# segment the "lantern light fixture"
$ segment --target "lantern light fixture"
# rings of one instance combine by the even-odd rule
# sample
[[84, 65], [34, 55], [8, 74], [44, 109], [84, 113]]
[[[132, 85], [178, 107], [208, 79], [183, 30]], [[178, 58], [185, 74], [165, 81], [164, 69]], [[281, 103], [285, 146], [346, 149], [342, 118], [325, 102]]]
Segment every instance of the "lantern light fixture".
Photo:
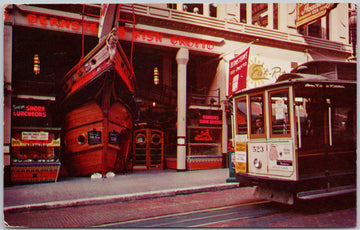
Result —
[[34, 61], [33, 70], [33, 71], [35, 75], [39, 75], [40, 73], [40, 59], [38, 54], [34, 54], [33, 61]]
[[155, 67], [154, 70], [154, 85], [158, 85], [159, 83], [159, 72], [158, 67]]

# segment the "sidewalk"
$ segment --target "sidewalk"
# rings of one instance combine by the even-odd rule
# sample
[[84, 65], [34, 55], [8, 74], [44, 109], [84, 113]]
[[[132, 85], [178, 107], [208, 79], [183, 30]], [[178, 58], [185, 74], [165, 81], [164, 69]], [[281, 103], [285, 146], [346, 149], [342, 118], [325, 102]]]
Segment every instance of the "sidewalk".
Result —
[[4, 188], [4, 205], [3, 203], [4, 212], [56, 208], [72, 206], [77, 206], [110, 202], [133, 200], [152, 198], [194, 193], [198, 192], [213, 191], [235, 188], [238, 187], [238, 183], [226, 183], [226, 180], [229, 176], [229, 169], [214, 169], [190, 171], [178, 172], [175, 170], [158, 170], [136, 171], [126, 174], [119, 174], [112, 178], [98, 179], [91, 179], [89, 177], [66, 178], [54, 183], [45, 183], [13, 186]]

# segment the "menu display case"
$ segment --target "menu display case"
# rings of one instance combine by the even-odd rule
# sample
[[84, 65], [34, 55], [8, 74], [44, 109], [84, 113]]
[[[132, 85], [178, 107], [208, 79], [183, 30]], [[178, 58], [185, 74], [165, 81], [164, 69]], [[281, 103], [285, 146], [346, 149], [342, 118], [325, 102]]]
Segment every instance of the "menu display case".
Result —
[[51, 127], [54, 123], [52, 117], [52, 102], [46, 101], [24, 100], [14, 100], [13, 106], [12, 117], [11, 152], [11, 162], [10, 166], [11, 180], [14, 184], [21, 183], [55, 182], [57, 180], [61, 164], [60, 163], [60, 136], [61, 128], [55, 127]]
[[187, 169], [190, 170], [200, 169], [221, 168], [222, 166], [222, 155], [221, 151], [222, 139], [222, 110], [190, 109], [189, 111], [187, 133]]

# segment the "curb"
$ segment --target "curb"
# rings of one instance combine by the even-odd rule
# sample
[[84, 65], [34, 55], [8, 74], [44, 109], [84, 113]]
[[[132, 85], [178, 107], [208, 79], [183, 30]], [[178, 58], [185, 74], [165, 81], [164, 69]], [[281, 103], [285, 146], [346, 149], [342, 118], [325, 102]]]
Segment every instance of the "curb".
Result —
[[117, 195], [98, 197], [69, 200], [42, 203], [22, 205], [5, 207], [3, 209], [4, 213], [11, 213], [28, 211], [52, 209], [70, 207], [76, 207], [90, 205], [106, 204], [109, 203], [130, 201], [157, 198], [167, 197], [179, 195], [183, 195], [196, 193], [207, 192], [220, 191], [222, 190], [238, 188], [240, 184], [230, 184], [226, 183], [222, 184], [218, 184], [206, 186], [193, 187], [177, 189], [162, 190], [149, 192], [120, 195]]

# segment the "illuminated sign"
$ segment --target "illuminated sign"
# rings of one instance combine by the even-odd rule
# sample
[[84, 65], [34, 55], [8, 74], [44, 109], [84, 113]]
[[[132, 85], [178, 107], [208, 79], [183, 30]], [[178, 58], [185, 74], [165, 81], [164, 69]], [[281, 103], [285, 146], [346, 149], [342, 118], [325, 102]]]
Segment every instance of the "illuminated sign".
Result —
[[44, 106], [39, 106], [21, 105], [13, 105], [13, 111], [12, 115], [15, 117], [38, 117], [43, 118], [47, 117], [46, 107]]
[[222, 120], [218, 117], [220, 116], [214, 115], [216, 116], [212, 115], [202, 115], [201, 119], [199, 120], [199, 124], [205, 124], [216, 125], [220, 125], [222, 124]]
[[62, 30], [69, 30], [75, 32], [82, 32], [83, 29], [84, 32], [89, 32], [90, 34], [97, 35], [98, 31], [98, 23], [86, 21], [76, 20], [77, 19], [64, 18], [53, 16], [46, 15], [32, 14], [27, 14], [27, 24], [33, 26], [37, 26], [45, 29]]
[[[134, 40], [141, 41], [147, 43], [154, 43], [166, 45], [171, 46], [189, 48], [207, 50], [212, 50], [216, 47], [213, 41], [205, 40], [196, 38], [181, 36], [179, 35], [167, 34], [159, 32], [135, 29], [133, 33], [134, 37]], [[118, 37], [124, 39], [127, 35], [124, 27], [118, 27]]]
[[208, 142], [209, 141], [213, 141], [213, 139], [210, 134], [209, 129], [205, 129], [207, 130], [201, 130], [199, 131], [200, 133], [196, 135], [195, 134], [194, 140], [197, 141], [204, 141]]

